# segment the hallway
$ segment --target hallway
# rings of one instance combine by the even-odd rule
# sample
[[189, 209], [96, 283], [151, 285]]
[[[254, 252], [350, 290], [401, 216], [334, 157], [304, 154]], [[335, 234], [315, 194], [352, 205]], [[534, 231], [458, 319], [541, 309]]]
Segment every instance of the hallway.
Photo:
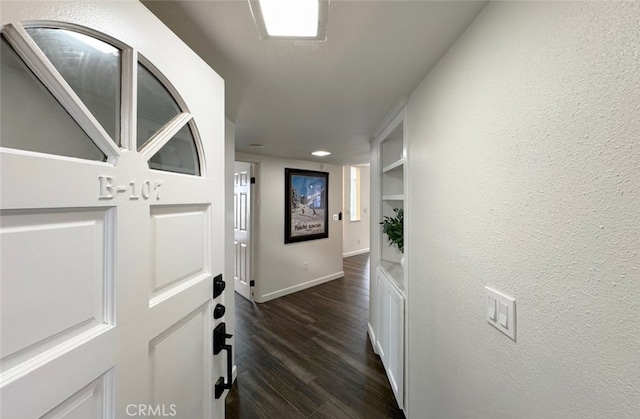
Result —
[[236, 363], [240, 374], [227, 400], [227, 419], [236, 418], [405, 418], [396, 403], [379, 357], [373, 352], [367, 332], [369, 293], [369, 254], [344, 258], [345, 277], [262, 304], [254, 304], [236, 295]]

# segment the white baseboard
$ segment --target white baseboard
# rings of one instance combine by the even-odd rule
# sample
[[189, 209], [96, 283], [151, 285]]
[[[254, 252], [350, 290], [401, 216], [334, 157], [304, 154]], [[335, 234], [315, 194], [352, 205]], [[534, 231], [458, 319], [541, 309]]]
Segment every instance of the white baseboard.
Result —
[[344, 271], [342, 271], [323, 277], [319, 278], [303, 283], [290, 287], [277, 291], [262, 295], [260, 299], [256, 298], [256, 302], [261, 303], [265, 302], [287, 295], [324, 283], [328, 282], [332, 280], [344, 277]]
[[379, 355], [378, 348], [376, 342], [375, 334], [373, 330], [373, 328], [370, 322], [368, 322], [367, 325], [368, 329], [368, 333], [372, 346], [374, 353], [375, 353]]
[[370, 248], [365, 248], [367, 249], [362, 249], [354, 251], [343, 253], [343, 258], [346, 257], [354, 256], [370, 252]]

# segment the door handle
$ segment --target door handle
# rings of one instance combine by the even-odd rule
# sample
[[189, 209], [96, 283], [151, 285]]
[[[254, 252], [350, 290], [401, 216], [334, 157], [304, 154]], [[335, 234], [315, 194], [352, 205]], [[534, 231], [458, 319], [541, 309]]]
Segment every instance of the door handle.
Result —
[[232, 385], [232, 345], [226, 343], [226, 339], [232, 337], [232, 335], [226, 333], [226, 327], [225, 323], [221, 323], [214, 329], [213, 340], [213, 351], [215, 356], [223, 350], [227, 351], [227, 379], [225, 384], [224, 377], [219, 377], [215, 384], [215, 399], [219, 399], [221, 397], [225, 390], [231, 389]]

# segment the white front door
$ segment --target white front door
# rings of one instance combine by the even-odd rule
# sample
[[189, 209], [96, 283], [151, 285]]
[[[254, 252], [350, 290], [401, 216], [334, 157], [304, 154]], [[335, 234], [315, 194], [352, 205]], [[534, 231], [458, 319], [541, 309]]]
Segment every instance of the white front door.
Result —
[[215, 398], [214, 383], [226, 380], [226, 352], [214, 355], [213, 328], [234, 314], [213, 320], [214, 305], [224, 303], [225, 293], [214, 298], [213, 278], [223, 271], [224, 203], [224, 82], [139, 2], [0, 2], [2, 20], [0, 174], [1, 183], [0, 254], [0, 416], [4, 418], [112, 418], [143, 417], [224, 418], [224, 397]]
[[235, 258], [234, 280], [235, 284], [235, 291], [245, 298], [251, 300], [251, 270], [252, 266], [251, 247], [251, 182], [252, 174], [251, 172], [252, 164], [243, 162], [235, 162], [234, 177], [234, 236]]

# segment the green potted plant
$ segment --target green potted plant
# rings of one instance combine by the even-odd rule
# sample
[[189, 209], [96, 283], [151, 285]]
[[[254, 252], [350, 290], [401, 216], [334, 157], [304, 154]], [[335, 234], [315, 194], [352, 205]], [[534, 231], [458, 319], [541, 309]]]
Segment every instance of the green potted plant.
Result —
[[382, 222], [381, 222], [383, 233], [387, 235], [390, 246], [396, 245], [402, 254], [401, 264], [403, 265], [404, 253], [403, 218], [404, 212], [402, 208], [393, 208], [395, 216], [384, 216]]

